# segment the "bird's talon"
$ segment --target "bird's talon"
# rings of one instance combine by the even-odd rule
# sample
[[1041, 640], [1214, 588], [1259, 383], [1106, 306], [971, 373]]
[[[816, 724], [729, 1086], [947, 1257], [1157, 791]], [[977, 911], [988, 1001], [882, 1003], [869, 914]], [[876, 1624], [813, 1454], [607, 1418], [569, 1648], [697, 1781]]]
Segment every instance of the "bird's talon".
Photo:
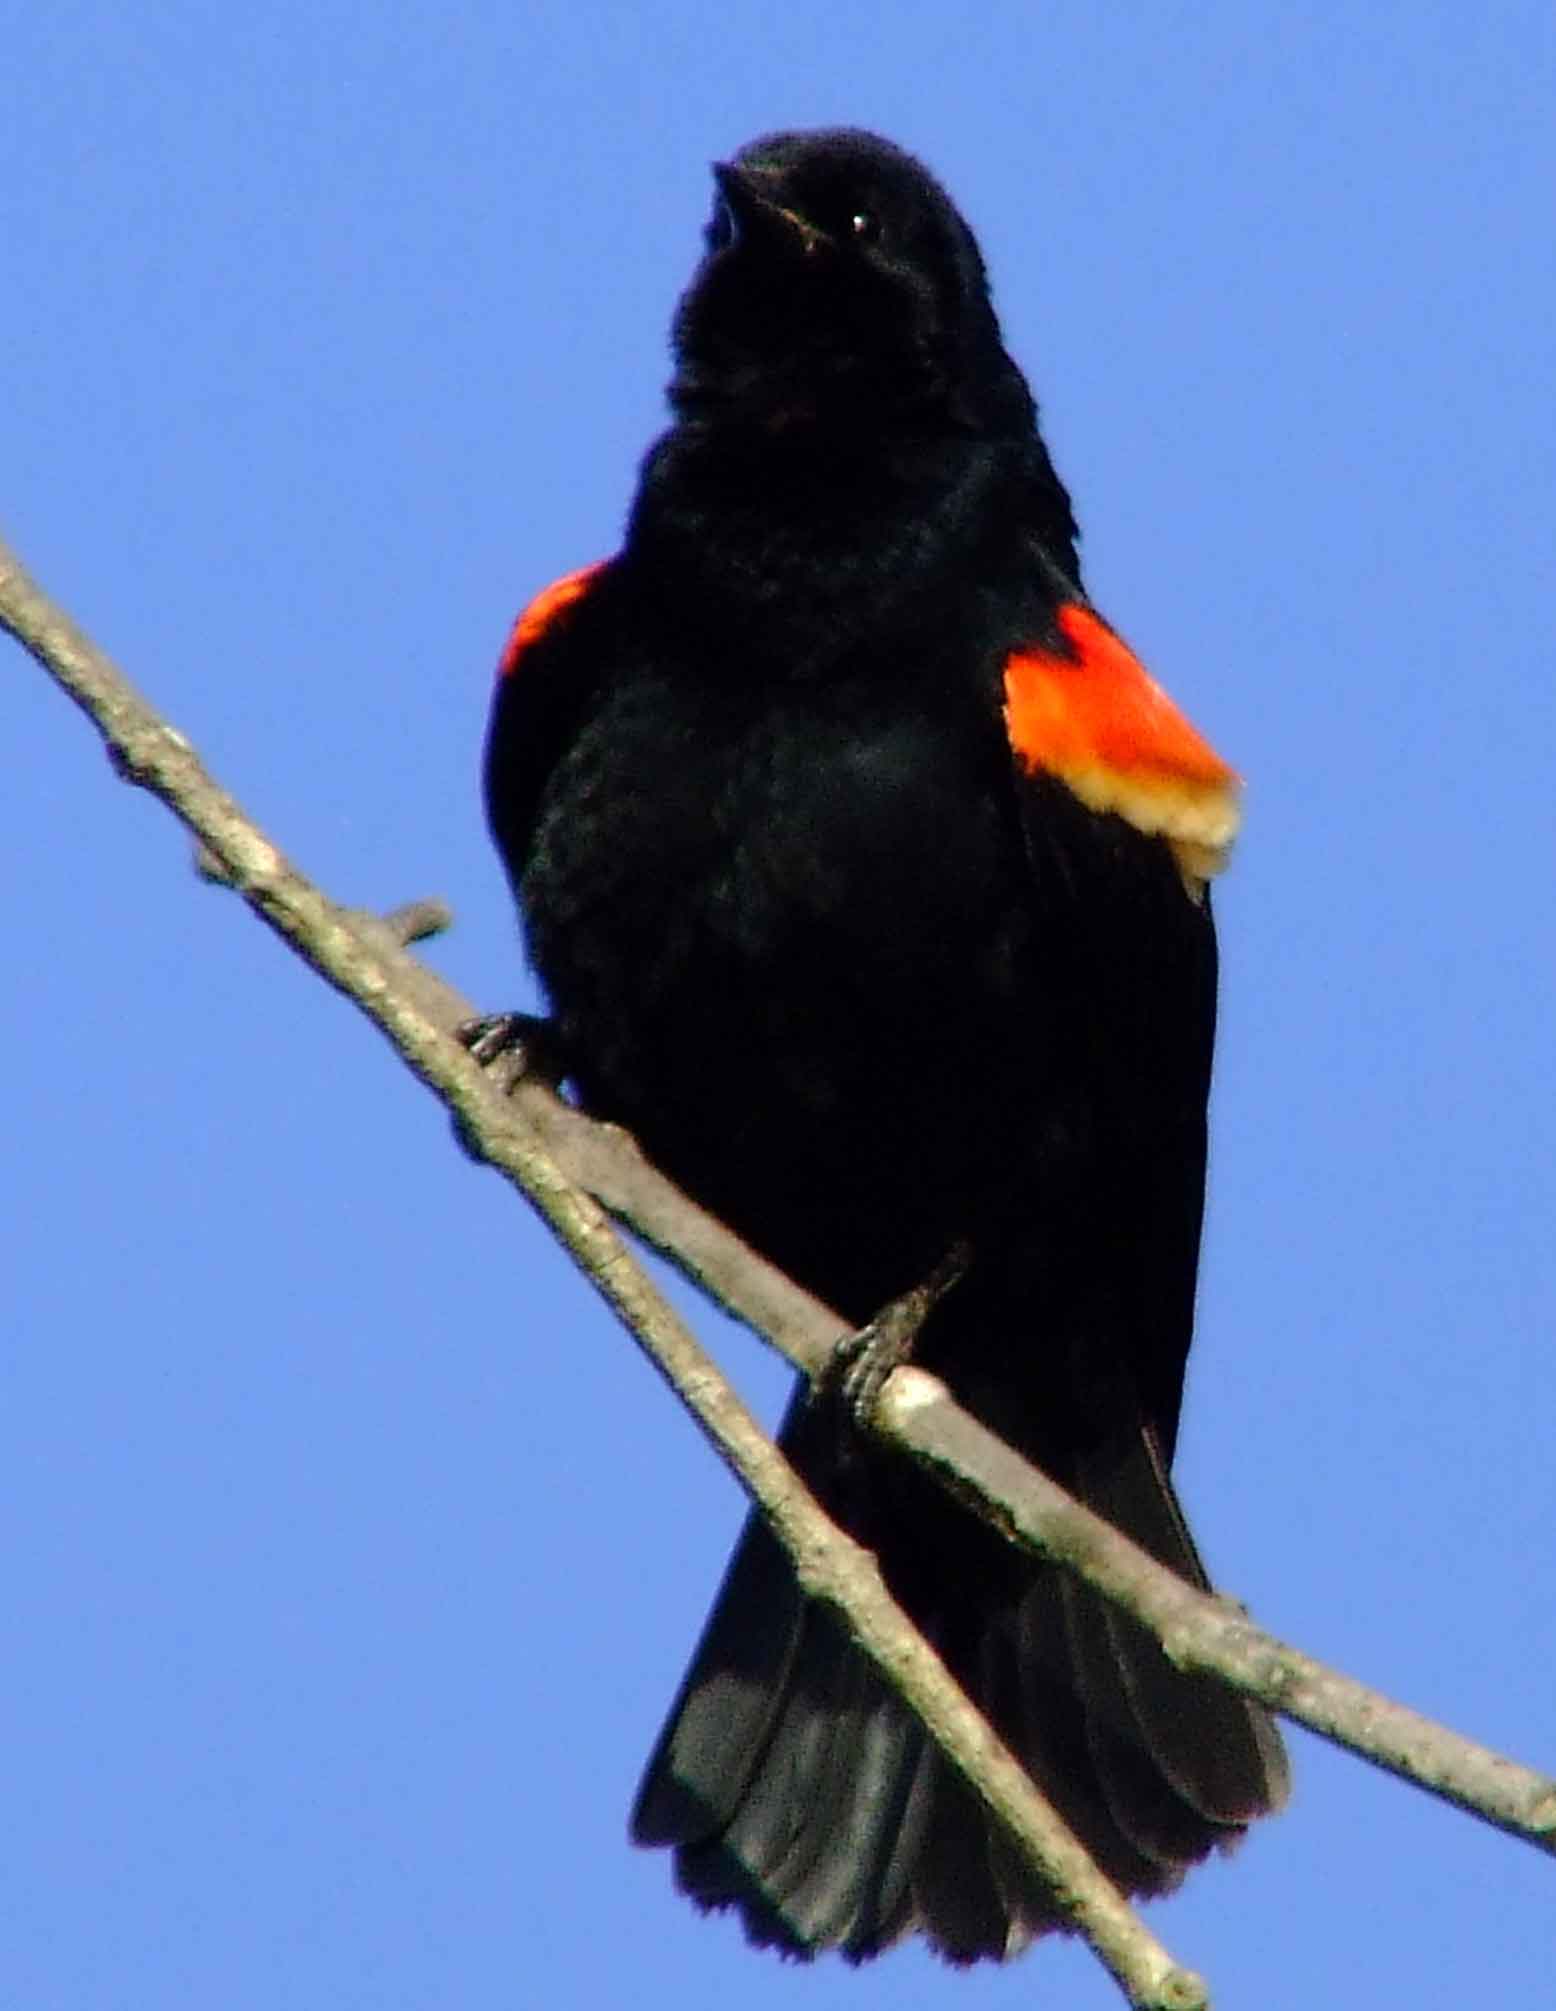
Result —
[[893, 1372], [911, 1357], [914, 1335], [887, 1321], [875, 1320], [848, 1337], [839, 1345], [838, 1354], [845, 1358], [839, 1362], [838, 1394], [858, 1429], [867, 1433], [873, 1429], [876, 1407], [886, 1381]]
[[556, 1089], [568, 1071], [554, 1023], [539, 1017], [514, 1011], [480, 1016], [463, 1023], [454, 1034], [481, 1068], [488, 1068], [500, 1060], [507, 1063], [505, 1074], [509, 1088], [520, 1079], [537, 1079]]
[[958, 1282], [971, 1258], [967, 1245], [958, 1242], [927, 1279], [890, 1302], [869, 1323], [839, 1341], [818, 1383], [818, 1395], [841, 1403], [860, 1432], [872, 1432], [878, 1400], [891, 1373], [912, 1360], [920, 1332], [938, 1302]]

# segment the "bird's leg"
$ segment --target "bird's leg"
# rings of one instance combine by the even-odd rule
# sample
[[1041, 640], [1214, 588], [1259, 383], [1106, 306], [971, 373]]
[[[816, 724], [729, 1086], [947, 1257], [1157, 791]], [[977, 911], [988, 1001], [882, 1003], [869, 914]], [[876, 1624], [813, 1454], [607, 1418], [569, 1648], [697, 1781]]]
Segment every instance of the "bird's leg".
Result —
[[972, 1256], [969, 1244], [959, 1241], [923, 1281], [887, 1303], [869, 1323], [838, 1343], [817, 1384], [817, 1396], [841, 1400], [859, 1430], [870, 1431], [877, 1401], [890, 1373], [911, 1360], [921, 1330], [936, 1305], [962, 1277]]

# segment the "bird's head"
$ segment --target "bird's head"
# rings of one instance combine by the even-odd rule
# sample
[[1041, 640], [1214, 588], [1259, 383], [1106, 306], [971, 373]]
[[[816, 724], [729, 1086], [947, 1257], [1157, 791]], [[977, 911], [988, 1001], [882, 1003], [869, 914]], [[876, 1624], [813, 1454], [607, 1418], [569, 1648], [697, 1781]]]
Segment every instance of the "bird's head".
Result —
[[981, 432], [1026, 431], [1033, 419], [1024, 380], [1004, 352], [981, 255], [972, 234], [941, 187], [914, 157], [871, 133], [839, 129], [767, 136], [714, 167], [716, 190], [704, 254], [675, 316], [672, 404], [681, 418], [781, 430], [809, 424], [856, 427], [907, 419]]

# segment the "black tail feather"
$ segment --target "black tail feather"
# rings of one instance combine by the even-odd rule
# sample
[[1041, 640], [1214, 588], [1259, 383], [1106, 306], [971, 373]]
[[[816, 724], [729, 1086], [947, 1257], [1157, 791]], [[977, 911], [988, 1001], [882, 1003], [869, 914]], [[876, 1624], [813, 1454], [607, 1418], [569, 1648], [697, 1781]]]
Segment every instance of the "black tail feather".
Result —
[[[804, 1599], [777, 1539], [754, 1516], [749, 1522], [641, 1786], [632, 1823], [636, 1842], [674, 1846], [678, 1885], [704, 1908], [738, 1908], [750, 1940], [802, 1958], [831, 1947], [858, 1961], [919, 1930], [952, 1962], [1005, 1958], [1065, 1922], [1050, 1892], [830, 1612]], [[1267, 1715], [1211, 1680], [1177, 1671], [1145, 1630], [1064, 1574], [1013, 1551], [888, 1456], [855, 1447], [846, 1458], [871, 1465], [871, 1486], [860, 1490], [799, 1400], [783, 1433], [812, 1486], [847, 1521], [850, 1496], [894, 1504], [890, 1528], [854, 1532], [876, 1545], [885, 1574], [986, 1716], [1111, 1879], [1129, 1894], [1170, 1892], [1190, 1865], [1240, 1838], [1246, 1823], [1285, 1798], [1285, 1753]], [[1137, 1432], [1077, 1454], [1067, 1482], [1094, 1507], [1191, 1583], [1206, 1579], [1150, 1434]], [[924, 1597], [926, 1548], [938, 1581], [933, 1613]]]

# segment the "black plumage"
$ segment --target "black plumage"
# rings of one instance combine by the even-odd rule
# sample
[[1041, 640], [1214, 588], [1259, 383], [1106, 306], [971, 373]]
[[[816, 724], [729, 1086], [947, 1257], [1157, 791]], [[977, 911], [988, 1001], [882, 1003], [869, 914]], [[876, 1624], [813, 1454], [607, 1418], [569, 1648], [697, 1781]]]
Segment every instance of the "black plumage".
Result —
[[[862, 1324], [965, 1240], [972, 1263], [922, 1332], [917, 1356], [989, 1425], [1189, 1580], [1205, 1581], [1168, 1478], [1193, 1317], [1216, 983], [1214, 927], [1195, 861], [1138, 810], [1090, 806], [1070, 774], [1023, 747], [1007, 710], [1009, 667], [1027, 651], [1065, 667], [1077, 658], [1060, 610], [1085, 609], [1070, 502], [1043, 448], [1028, 387], [1004, 348], [975, 240], [920, 164], [872, 135], [832, 132], [767, 138], [722, 167], [706, 252], [676, 316], [671, 428], [648, 452], [621, 552], [521, 622], [498, 688], [486, 757], [488, 812], [582, 1102], [628, 1127], [669, 1174], [849, 1320]], [[917, 1929], [953, 1960], [1007, 1956], [1059, 1919], [1048, 1895], [832, 1618], [802, 1599], [776, 1541], [754, 1520], [744, 1534], [639, 1792], [634, 1836], [675, 1848], [678, 1882], [700, 1903], [738, 1906], [752, 1938], [799, 1954], [833, 1946], [858, 1959]], [[1129, 1892], [1160, 1893], [1284, 1794], [1284, 1754], [1265, 1716], [1206, 1680], [1180, 1675], [1124, 1616], [1004, 1543], [899, 1459], [847, 1436], [801, 1393], [782, 1428], [785, 1449], [823, 1503], [877, 1554], [893, 1590], [1112, 1877]]]

